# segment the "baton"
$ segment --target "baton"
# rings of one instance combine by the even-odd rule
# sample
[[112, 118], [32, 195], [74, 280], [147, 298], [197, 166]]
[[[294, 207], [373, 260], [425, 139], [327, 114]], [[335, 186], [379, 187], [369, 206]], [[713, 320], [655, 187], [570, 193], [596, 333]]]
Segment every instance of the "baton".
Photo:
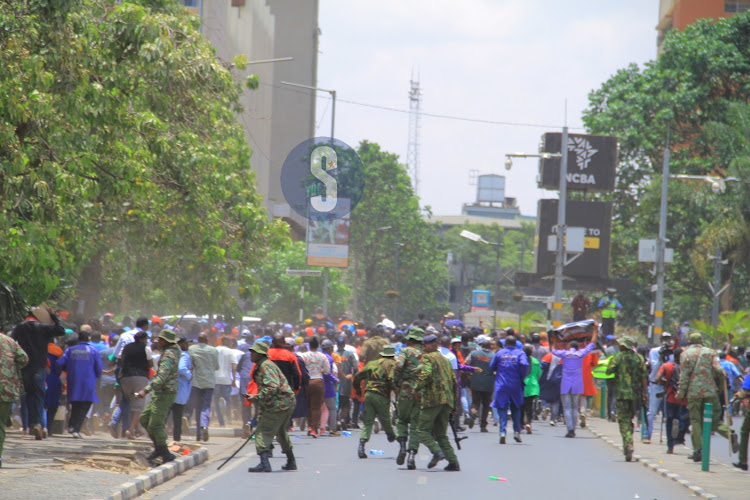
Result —
[[257, 430], [257, 428], [256, 428], [241, 446], [229, 457], [216, 469], [219, 470], [227, 463], [238, 454], [245, 445], [254, 437]]

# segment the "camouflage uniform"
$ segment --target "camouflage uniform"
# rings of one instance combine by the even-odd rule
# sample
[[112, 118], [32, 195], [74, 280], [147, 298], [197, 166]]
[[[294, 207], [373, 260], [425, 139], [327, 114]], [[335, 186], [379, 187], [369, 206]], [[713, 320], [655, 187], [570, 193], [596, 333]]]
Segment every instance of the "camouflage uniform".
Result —
[[176, 398], [179, 385], [179, 362], [181, 355], [181, 349], [175, 344], [170, 344], [164, 351], [159, 359], [158, 370], [151, 383], [147, 385], [144, 391], [152, 394], [152, 398], [140, 416], [140, 424], [146, 429], [149, 436], [156, 446], [166, 446], [167, 436], [165, 429], [165, 422], [169, 411]]
[[617, 418], [623, 443], [623, 451], [627, 457], [632, 454], [633, 442], [633, 424], [632, 420], [635, 415], [638, 402], [642, 397], [644, 384], [647, 379], [648, 375], [644, 358], [630, 349], [615, 354], [607, 366], [607, 375], [614, 375], [614, 381], [617, 397], [616, 402]]
[[10, 337], [0, 333], [0, 461], [1, 463], [3, 449], [5, 438], [5, 424], [10, 414], [11, 406], [14, 402], [18, 400], [21, 392], [22, 381], [20, 370], [27, 365], [29, 358], [25, 351]]
[[353, 382], [355, 389], [359, 392], [362, 380], [367, 380], [364, 402], [364, 425], [360, 436], [360, 440], [368, 441], [370, 437], [375, 418], [377, 417], [389, 438], [395, 437], [390, 416], [390, 396], [392, 391], [396, 389], [394, 375], [396, 361], [388, 356], [368, 363], [355, 377]]
[[693, 450], [699, 452], [702, 448], [703, 424], [703, 404], [708, 403], [713, 404], [712, 415], [712, 430], [726, 438], [730, 437], [728, 425], [720, 420], [721, 408], [718, 397], [717, 381], [724, 377], [724, 372], [720, 366], [718, 358], [712, 350], [699, 344], [693, 343], [680, 356], [680, 378], [677, 396], [680, 400], [687, 398], [687, 405], [692, 427], [690, 434]]
[[419, 434], [420, 442], [426, 445], [434, 455], [442, 450], [450, 463], [457, 463], [458, 459], [447, 435], [447, 429], [450, 415], [458, 398], [458, 389], [457, 380], [449, 360], [438, 351], [422, 355], [422, 370], [418, 379], [417, 386], [421, 400], [421, 412], [419, 420]]
[[419, 444], [418, 424], [420, 413], [420, 397], [416, 387], [421, 368], [421, 358], [423, 354], [419, 346], [408, 346], [401, 349], [397, 360], [394, 377], [400, 389], [397, 401], [397, 410], [398, 418], [396, 435], [399, 440], [404, 440], [408, 437], [408, 444], [407, 449], [417, 451]]
[[256, 365], [253, 378], [258, 388], [258, 396], [259, 418], [256, 433], [256, 451], [258, 455], [270, 451], [273, 440], [275, 436], [281, 447], [282, 452], [286, 453], [292, 449], [292, 444], [287, 431], [288, 426], [296, 405], [295, 395], [281, 369], [266, 357]]
[[372, 361], [376, 360], [380, 357], [380, 353], [386, 345], [390, 345], [390, 342], [386, 338], [378, 336], [370, 338], [363, 343], [359, 356], [359, 360], [365, 365]]

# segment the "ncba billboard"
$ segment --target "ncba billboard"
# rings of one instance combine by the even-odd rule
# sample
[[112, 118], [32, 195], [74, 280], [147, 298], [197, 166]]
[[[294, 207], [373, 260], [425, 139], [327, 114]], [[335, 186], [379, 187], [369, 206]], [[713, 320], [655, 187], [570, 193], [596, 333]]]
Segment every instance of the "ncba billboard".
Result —
[[[612, 203], [608, 202], [588, 201], [568, 201], [566, 207], [566, 227], [581, 227], [585, 229], [583, 254], [564, 268], [564, 275], [572, 277], [608, 278], [608, 273], [611, 231], [611, 223]], [[548, 236], [557, 234], [558, 199], [543, 199], [538, 202], [538, 214], [536, 238], [535, 266], [537, 274], [543, 276], [554, 275], [555, 259], [555, 252], [547, 249]]]
[[[617, 138], [612, 136], [569, 134], [568, 141], [567, 189], [574, 190], [597, 192], [606, 192], [614, 189], [617, 154]], [[560, 158], [555, 158], [540, 160], [539, 188], [559, 190]], [[542, 152], [557, 153], [561, 152], [562, 133], [544, 133], [540, 147]]]

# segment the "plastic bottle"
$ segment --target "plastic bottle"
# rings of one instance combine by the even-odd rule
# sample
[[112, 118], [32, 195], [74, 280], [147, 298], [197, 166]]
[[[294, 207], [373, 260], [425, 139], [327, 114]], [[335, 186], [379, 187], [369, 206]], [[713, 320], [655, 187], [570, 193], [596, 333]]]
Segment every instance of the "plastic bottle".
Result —
[[342, 436], [347, 437], [352, 437], [352, 433], [349, 431], [342, 431]]
[[384, 455], [384, 451], [382, 450], [371, 450], [369, 451], [370, 455]]
[[496, 481], [506, 481], [506, 479], [504, 478], [499, 477], [495, 476], [491, 476], [490, 475], [489, 480]]

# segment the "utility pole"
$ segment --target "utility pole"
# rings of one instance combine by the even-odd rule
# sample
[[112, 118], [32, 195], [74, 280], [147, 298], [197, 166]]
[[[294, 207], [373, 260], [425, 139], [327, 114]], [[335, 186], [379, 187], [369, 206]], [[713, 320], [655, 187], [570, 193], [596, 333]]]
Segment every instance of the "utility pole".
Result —
[[564, 237], [565, 233], [566, 215], [567, 187], [568, 151], [568, 127], [564, 126], [562, 131], [561, 156], [561, 161], [559, 185], [559, 192], [560, 190], [558, 209], [557, 236], [557, 240], [554, 281], [554, 301], [553, 305], [554, 313], [553, 327], [559, 327], [562, 323], [562, 305], [563, 273], [565, 257]]
[[719, 307], [719, 298], [722, 291], [720, 288], [722, 260], [722, 255], [721, 250], [717, 247], [714, 259], [714, 269], [713, 294], [712, 317], [711, 321], [712, 327], [716, 327], [718, 323]]
[[660, 215], [658, 235], [656, 246], [656, 292], [654, 308], [654, 336], [663, 334], [663, 315], [665, 262], [667, 213], [668, 185], [669, 175], [670, 150], [668, 138], [664, 154], [663, 164]]

